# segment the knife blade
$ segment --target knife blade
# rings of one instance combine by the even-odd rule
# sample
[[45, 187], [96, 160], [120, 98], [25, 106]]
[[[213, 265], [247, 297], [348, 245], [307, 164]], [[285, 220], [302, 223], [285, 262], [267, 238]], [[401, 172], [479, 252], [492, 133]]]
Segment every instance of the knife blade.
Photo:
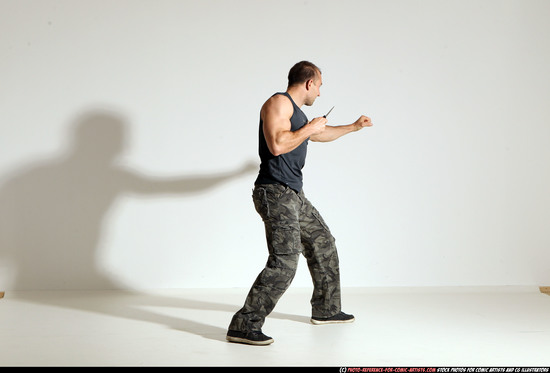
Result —
[[334, 105], [329, 111], [328, 113], [323, 116], [325, 118], [329, 115], [334, 108]]

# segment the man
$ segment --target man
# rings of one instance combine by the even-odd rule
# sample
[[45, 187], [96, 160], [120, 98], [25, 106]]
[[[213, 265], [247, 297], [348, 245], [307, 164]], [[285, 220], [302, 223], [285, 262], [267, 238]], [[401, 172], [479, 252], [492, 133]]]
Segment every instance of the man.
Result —
[[285, 93], [277, 93], [265, 102], [260, 113], [259, 140], [260, 169], [253, 193], [254, 206], [264, 222], [269, 255], [266, 265], [252, 286], [243, 307], [233, 317], [226, 337], [227, 341], [257, 345], [270, 345], [274, 340], [261, 332], [266, 316], [270, 314], [279, 299], [290, 285], [296, 271], [300, 252], [305, 256], [312, 277], [314, 288], [311, 301], [312, 309], [311, 323], [317, 324], [354, 322], [354, 317], [341, 311], [339, 263], [334, 239], [320, 214], [305, 197], [302, 188], [302, 169], [305, 163], [308, 140], [319, 142], [333, 141], [346, 134], [372, 125], [370, 118], [362, 116], [353, 124], [341, 126], [327, 126], [327, 120], [324, 116], [309, 121], [300, 108], [304, 105], [311, 106], [320, 94], [322, 78], [320, 69], [310, 62], [302, 61], [291, 68], [288, 77], [288, 87]]

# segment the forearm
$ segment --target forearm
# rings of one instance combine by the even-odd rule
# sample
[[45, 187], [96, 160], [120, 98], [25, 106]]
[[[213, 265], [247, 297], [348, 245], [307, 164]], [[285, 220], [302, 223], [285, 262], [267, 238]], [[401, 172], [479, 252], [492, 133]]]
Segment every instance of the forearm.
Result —
[[355, 123], [353, 124], [337, 126], [326, 126], [325, 130], [321, 133], [310, 137], [311, 141], [318, 142], [328, 142], [333, 141], [345, 135], [358, 130], [358, 129]]
[[353, 123], [348, 125], [334, 126], [326, 126], [324, 131], [318, 133], [310, 137], [311, 141], [324, 142], [328, 142], [333, 141], [349, 133], [358, 131], [365, 127], [370, 127], [373, 125], [370, 118], [363, 115]]
[[275, 137], [274, 135], [272, 141], [267, 141], [268, 148], [272, 154], [276, 156], [290, 152], [295, 149], [311, 136], [312, 136], [313, 130], [307, 123], [305, 126], [296, 131], [285, 131], [279, 132]]

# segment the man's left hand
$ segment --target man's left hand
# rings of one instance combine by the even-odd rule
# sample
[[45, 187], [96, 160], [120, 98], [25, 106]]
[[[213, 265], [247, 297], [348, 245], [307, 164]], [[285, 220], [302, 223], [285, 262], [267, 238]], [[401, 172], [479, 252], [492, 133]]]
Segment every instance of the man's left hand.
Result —
[[366, 116], [362, 115], [356, 122], [354, 122], [355, 131], [358, 131], [365, 127], [371, 127], [373, 124], [370, 118]]

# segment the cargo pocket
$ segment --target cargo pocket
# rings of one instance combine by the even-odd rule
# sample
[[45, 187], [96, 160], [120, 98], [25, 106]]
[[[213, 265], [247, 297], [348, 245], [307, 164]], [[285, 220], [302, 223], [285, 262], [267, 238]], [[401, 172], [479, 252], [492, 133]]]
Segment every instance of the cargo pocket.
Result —
[[300, 230], [294, 227], [286, 225], [276, 225], [268, 229], [266, 238], [271, 244], [271, 248], [274, 254], [281, 255], [285, 255], [300, 254], [302, 250], [301, 245]]
[[293, 273], [296, 269], [302, 248], [300, 240], [300, 232], [295, 228], [288, 226], [277, 226], [272, 229], [268, 229], [266, 232], [268, 245], [270, 254], [269, 257], [269, 266], [272, 268], [276, 268]]

